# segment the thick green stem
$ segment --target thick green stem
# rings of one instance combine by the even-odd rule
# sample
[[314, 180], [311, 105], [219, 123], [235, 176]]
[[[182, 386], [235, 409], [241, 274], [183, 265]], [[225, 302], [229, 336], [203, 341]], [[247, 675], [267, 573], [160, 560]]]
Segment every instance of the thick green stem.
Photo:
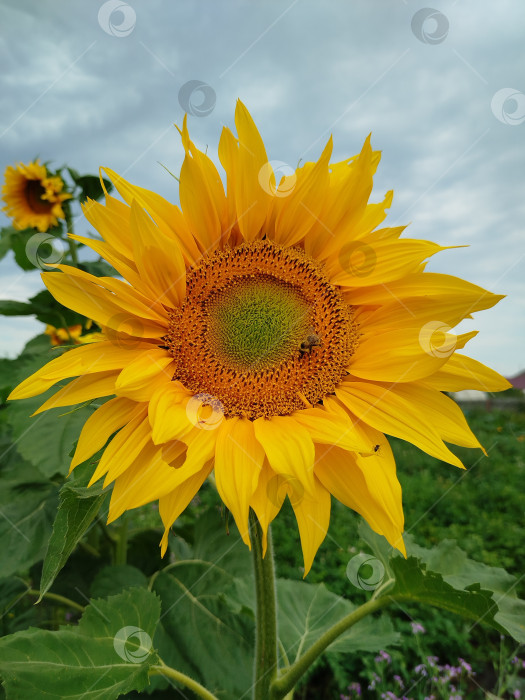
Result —
[[69, 607], [83, 613], [84, 611], [84, 607], [78, 603], [63, 596], [56, 594], [48, 592], [41, 594], [40, 591], [33, 589], [28, 589], [26, 594], [33, 596], [37, 596], [39, 599], [42, 598], [58, 603], [66, 607]]
[[200, 698], [207, 700], [218, 700], [218, 698], [196, 681], [184, 674], [162, 663], [158, 665], [152, 666], [149, 671], [149, 675], [161, 675], [176, 682], [189, 689]]
[[256, 596], [256, 644], [253, 695], [253, 700], [270, 700], [270, 687], [277, 674], [277, 629], [274, 567], [270, 528], [268, 528], [268, 541], [266, 554], [263, 559], [263, 540], [262, 530], [255, 514], [251, 510], [250, 515], [250, 535], [254, 569]]
[[118, 532], [118, 537], [116, 546], [115, 559], [115, 564], [120, 565], [125, 565], [127, 561], [127, 540], [128, 524], [125, 512], [121, 517], [120, 526]]
[[328, 630], [294, 663], [288, 669], [280, 678], [274, 680], [271, 686], [271, 700], [281, 700], [293, 689], [302, 676], [319, 657], [331, 643], [356, 623], [369, 614], [389, 605], [394, 600], [389, 595], [378, 599], [369, 601], [361, 606], [345, 617]]

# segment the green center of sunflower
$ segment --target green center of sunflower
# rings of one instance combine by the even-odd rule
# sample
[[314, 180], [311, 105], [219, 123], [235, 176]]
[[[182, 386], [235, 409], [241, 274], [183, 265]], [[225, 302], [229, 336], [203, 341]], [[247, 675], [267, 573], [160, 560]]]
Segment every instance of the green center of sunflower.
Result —
[[27, 180], [25, 191], [28, 205], [33, 212], [40, 214], [48, 213], [53, 207], [52, 203], [42, 198], [46, 194], [46, 190], [38, 180]]
[[272, 279], [249, 279], [244, 278], [218, 295], [208, 306], [209, 317], [208, 324], [210, 335], [216, 345], [217, 352], [233, 365], [241, 369], [262, 369], [290, 356], [301, 344], [308, 332], [309, 307], [296, 289]]

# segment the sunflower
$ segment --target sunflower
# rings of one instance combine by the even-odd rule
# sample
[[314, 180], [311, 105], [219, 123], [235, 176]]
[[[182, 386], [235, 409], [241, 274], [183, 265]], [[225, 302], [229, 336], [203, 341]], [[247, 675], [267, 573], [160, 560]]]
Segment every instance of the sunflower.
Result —
[[2, 198], [5, 204], [2, 210], [13, 219], [13, 226], [17, 229], [36, 228], [41, 232], [45, 232], [50, 228], [57, 225], [59, 218], [65, 218], [61, 203], [70, 198], [71, 194], [63, 192], [64, 182], [60, 176], [53, 176], [49, 174], [45, 166], [39, 163], [38, 159], [26, 165], [19, 163], [16, 167], [8, 166], [5, 171], [2, 192]]
[[10, 398], [19, 399], [40, 394], [60, 380], [75, 376], [35, 412], [110, 396], [89, 418], [81, 433], [70, 469], [106, 447], [90, 481], [113, 485], [109, 522], [127, 510], [157, 499], [165, 531], [160, 547], [165, 554], [169, 529], [213, 471], [218, 493], [234, 518], [244, 541], [249, 545], [248, 515], [253, 508], [265, 535], [288, 495], [297, 520], [307, 573], [329, 526], [331, 495], [360, 514], [395, 547], [404, 553], [402, 497], [391, 448], [385, 434], [407, 440], [440, 460], [463, 467], [445, 443], [481, 448], [456, 403], [442, 392], [468, 388], [494, 392], [510, 386], [499, 374], [458, 352], [476, 332], [456, 335], [449, 330], [474, 312], [493, 306], [501, 297], [450, 275], [425, 272], [425, 260], [444, 249], [433, 242], [400, 237], [405, 227], [379, 228], [393, 197], [389, 191], [380, 203], [367, 203], [380, 156], [367, 139], [359, 155], [331, 165], [331, 137], [317, 162], [307, 163], [277, 179], [259, 133], [247, 109], [239, 101], [235, 115], [237, 136], [224, 127], [218, 153], [226, 174], [227, 194], [213, 161], [191, 141], [185, 118], [181, 132], [185, 155], [180, 174], [181, 208], [105, 169], [124, 201], [106, 195], [105, 205], [88, 200], [83, 212], [104, 240], [72, 236], [112, 263], [123, 279], [96, 277], [64, 264], [42, 277], [57, 301], [97, 321], [105, 339], [57, 357], [16, 388]]
[[77, 345], [88, 343], [97, 342], [106, 338], [98, 332], [94, 332], [82, 335], [84, 329], [82, 324], [76, 324], [67, 328], [57, 327], [47, 324], [44, 334], [49, 336], [51, 344], [53, 347], [72, 344]]

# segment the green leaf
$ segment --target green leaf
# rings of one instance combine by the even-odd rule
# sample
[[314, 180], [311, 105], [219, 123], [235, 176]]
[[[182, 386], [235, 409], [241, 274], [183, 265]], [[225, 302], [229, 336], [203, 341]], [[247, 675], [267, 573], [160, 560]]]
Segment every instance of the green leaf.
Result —
[[[69, 173], [77, 186], [81, 188], [80, 201], [84, 201], [88, 198], [99, 200], [104, 196], [104, 191], [102, 187], [98, 176], [90, 175], [86, 175], [80, 176], [76, 170], [68, 168]], [[108, 193], [113, 189], [112, 183], [108, 180], [104, 178], [103, 181]]]
[[147, 588], [148, 580], [144, 573], [137, 568], [126, 564], [127, 565], [117, 565], [104, 567], [96, 576], [91, 586], [91, 596], [102, 597], [119, 593], [125, 588], [138, 587], [143, 587]]
[[[183, 528], [186, 546], [173, 548], [173, 540], [170, 549], [187, 553], [188, 559], [181, 558], [159, 573], [154, 579], [153, 588], [161, 597], [163, 614], [162, 621], [157, 630], [156, 643], [164, 662], [195, 678], [205, 686], [222, 697], [249, 697], [252, 683], [252, 670], [254, 647], [254, 616], [252, 610], [244, 606], [234, 596], [237, 576], [253, 590], [251, 559], [249, 551], [242, 541], [233, 522], [228, 535], [218, 509], [212, 508], [201, 515], [193, 525]], [[233, 674], [224, 669], [236, 669]]]
[[[65, 484], [60, 491], [58, 511], [53, 526], [53, 530], [44, 561], [40, 585], [40, 601], [45, 592], [49, 590], [56, 577], [67, 561], [69, 557], [97, 515], [105, 500], [108, 493], [102, 492], [101, 486], [85, 487], [83, 482], [72, 481]], [[115, 591], [115, 589], [106, 593], [98, 591], [98, 595], [105, 595]]]
[[500, 631], [506, 631], [494, 621], [494, 614], [498, 611], [490, 591], [481, 589], [480, 584], [474, 584], [466, 590], [457, 589], [445, 582], [440, 574], [427, 570], [426, 566], [413, 556], [406, 559], [395, 557], [390, 562], [391, 568], [395, 577], [395, 583], [385, 594], [399, 598], [407, 602], [411, 601], [435, 606], [475, 621], [483, 620], [495, 627]]
[[43, 323], [52, 325], [56, 327], [63, 327], [70, 326], [85, 322], [85, 317], [65, 307], [57, 302], [48, 290], [42, 290], [27, 302], [23, 302], [8, 300], [0, 300], [0, 315], [12, 316], [35, 315], [36, 318]]
[[182, 561], [170, 570], [161, 572], [154, 581], [153, 589], [162, 599], [162, 621], [155, 641], [165, 663], [195, 678], [212, 692], [233, 698], [248, 697], [252, 682], [252, 672], [254, 648], [254, 622], [252, 617], [232, 610], [222, 593], [233, 587], [233, 576], [210, 561]]
[[[304, 582], [281, 579], [277, 583], [277, 595], [279, 615], [279, 638], [283, 645], [290, 663], [301, 655], [325, 632], [344, 617], [357, 608], [349, 601], [327, 590], [324, 584], [309, 584]], [[367, 617], [353, 626], [330, 646], [327, 653], [346, 653], [360, 651], [378, 651], [399, 642], [399, 635], [393, 629], [391, 620], [384, 616], [372, 618]]]
[[7, 253], [11, 248], [11, 234], [14, 229], [11, 227], [5, 227], [0, 230], [0, 260], [4, 258]]
[[104, 260], [98, 260], [96, 261], [91, 261], [83, 262], [79, 265], [80, 269], [81, 269], [93, 275], [98, 277], [107, 276], [115, 276], [119, 274], [116, 269]]
[[0, 300], [0, 314], [6, 316], [14, 316], [31, 315], [35, 313], [33, 309], [32, 305], [26, 302], [22, 302], [11, 300]]
[[2, 575], [7, 576], [29, 568], [34, 563], [43, 558], [56, 510], [57, 505], [58, 487], [46, 479], [31, 465], [21, 460], [14, 446], [4, 442], [1, 447], [3, 458], [3, 467], [0, 482], [0, 540], [2, 544]]
[[[363, 524], [360, 528], [360, 534], [384, 565], [384, 588], [381, 595], [399, 596], [405, 600], [429, 604], [449, 611], [479, 623], [490, 625], [499, 631], [510, 635], [520, 643], [525, 643], [525, 602], [516, 597], [515, 590], [517, 579], [501, 568], [491, 567], [471, 559], [451, 540], [445, 540], [431, 550], [416, 545], [411, 536], [404, 536], [408, 555], [406, 560], [397, 553], [392, 555], [393, 551], [384, 538], [372, 532], [368, 526]], [[386, 583], [392, 578], [391, 585]]]
[[51, 700], [82, 700], [111, 700], [131, 690], [142, 691], [148, 686], [148, 669], [159, 661], [151, 643], [160, 614], [160, 603], [154, 594], [142, 588], [134, 588], [119, 595], [103, 600], [95, 600], [89, 605], [76, 628], [67, 627], [55, 632], [33, 629], [5, 637], [0, 640], [0, 674], [3, 678], [8, 700], [33, 700], [44, 695]]

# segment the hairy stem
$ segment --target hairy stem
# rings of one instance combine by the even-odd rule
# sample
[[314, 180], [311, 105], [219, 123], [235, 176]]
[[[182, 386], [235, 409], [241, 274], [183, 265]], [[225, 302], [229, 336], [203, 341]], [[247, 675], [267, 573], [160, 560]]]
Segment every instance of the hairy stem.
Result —
[[167, 666], [162, 662], [158, 665], [152, 666], [149, 671], [149, 675], [161, 675], [176, 682], [189, 689], [200, 698], [207, 700], [218, 700], [218, 698], [196, 681], [190, 677], [168, 666]]
[[389, 605], [394, 600], [389, 595], [381, 598], [369, 601], [350, 613], [324, 633], [297, 661], [292, 664], [280, 678], [275, 679], [271, 685], [271, 698], [277, 700], [285, 697], [295, 686], [302, 676], [321, 655], [329, 645], [356, 623], [366, 616]]
[[255, 514], [250, 510], [250, 535], [253, 559], [256, 595], [256, 645], [253, 694], [253, 700], [268, 700], [270, 696], [270, 687], [277, 674], [277, 630], [274, 564], [270, 530], [268, 527], [268, 542], [266, 554], [263, 559], [262, 530]]

